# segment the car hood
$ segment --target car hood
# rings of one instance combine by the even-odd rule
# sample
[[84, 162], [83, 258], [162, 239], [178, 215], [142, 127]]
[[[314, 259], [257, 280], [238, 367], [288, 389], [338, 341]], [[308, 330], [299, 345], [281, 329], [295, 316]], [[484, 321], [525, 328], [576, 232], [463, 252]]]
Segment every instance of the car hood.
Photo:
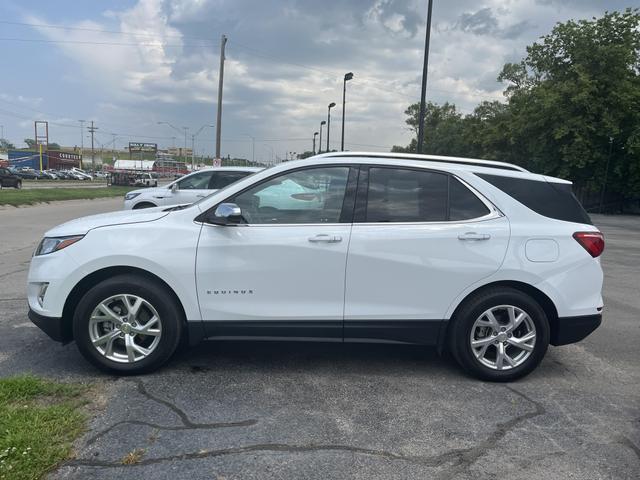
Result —
[[123, 210], [83, 217], [61, 224], [46, 232], [44, 236], [48, 237], [78, 235], [83, 235], [93, 229], [107, 226], [147, 222], [155, 221], [169, 214], [166, 206], [146, 209], [136, 210]]

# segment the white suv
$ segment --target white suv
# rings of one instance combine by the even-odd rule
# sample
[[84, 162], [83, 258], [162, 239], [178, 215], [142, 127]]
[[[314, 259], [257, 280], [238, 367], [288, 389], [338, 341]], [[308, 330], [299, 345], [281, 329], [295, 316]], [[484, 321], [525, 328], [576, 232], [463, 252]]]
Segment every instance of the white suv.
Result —
[[138, 189], [125, 194], [124, 209], [139, 209], [170, 205], [189, 204], [195, 202], [228, 185], [263, 169], [255, 167], [219, 167], [215, 168], [208, 168], [188, 174], [173, 182], [163, 187]]
[[192, 344], [204, 339], [322, 340], [326, 341], [413, 343], [448, 348], [463, 368], [481, 379], [509, 381], [529, 373], [541, 362], [549, 344], [560, 345], [579, 341], [599, 326], [603, 307], [601, 292], [603, 275], [598, 257], [604, 249], [603, 237], [572, 194], [570, 182], [531, 173], [511, 164], [446, 157], [361, 153], [333, 153], [279, 165], [239, 181], [190, 206], [110, 213], [73, 220], [47, 232], [32, 259], [28, 280], [30, 319], [57, 341], [75, 341], [82, 354], [96, 366], [121, 374], [153, 371], [169, 359], [182, 341]]

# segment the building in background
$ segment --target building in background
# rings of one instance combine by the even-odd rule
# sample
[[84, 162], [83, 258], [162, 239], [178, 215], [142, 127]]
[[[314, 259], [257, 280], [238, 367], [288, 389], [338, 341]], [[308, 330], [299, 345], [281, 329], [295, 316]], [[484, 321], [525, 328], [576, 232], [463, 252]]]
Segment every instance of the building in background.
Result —
[[48, 150], [42, 153], [42, 166], [39, 152], [24, 150], [10, 150], [8, 153], [8, 162], [10, 166], [18, 168], [31, 168], [35, 170], [45, 170], [49, 169], [62, 170], [66, 170], [74, 168], [81, 168], [82, 162], [82, 156], [78, 154], [55, 150]]

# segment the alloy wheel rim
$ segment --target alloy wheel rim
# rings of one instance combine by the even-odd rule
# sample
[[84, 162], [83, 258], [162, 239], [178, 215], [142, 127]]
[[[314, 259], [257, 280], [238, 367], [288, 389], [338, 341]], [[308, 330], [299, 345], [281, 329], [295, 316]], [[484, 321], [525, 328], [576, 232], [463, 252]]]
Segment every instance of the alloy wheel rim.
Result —
[[523, 364], [531, 355], [535, 347], [536, 337], [536, 329], [533, 320], [523, 309], [512, 305], [498, 305], [490, 308], [477, 317], [472, 327], [469, 340], [472, 351], [477, 361], [488, 368], [501, 371], [515, 368]]
[[160, 341], [162, 332], [162, 322], [157, 310], [145, 299], [136, 295], [128, 294], [119, 294], [107, 298], [98, 303], [91, 314], [88, 325], [90, 339], [93, 346], [101, 355], [112, 361], [120, 363], [135, 363], [147, 358], [157, 347]]

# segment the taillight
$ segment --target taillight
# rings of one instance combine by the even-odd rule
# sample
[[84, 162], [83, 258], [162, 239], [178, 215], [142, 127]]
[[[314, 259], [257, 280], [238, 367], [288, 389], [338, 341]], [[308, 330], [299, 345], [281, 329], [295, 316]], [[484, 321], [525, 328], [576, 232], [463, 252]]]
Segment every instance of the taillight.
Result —
[[573, 234], [573, 238], [593, 257], [595, 258], [601, 255], [604, 249], [605, 243], [603, 234], [600, 232], [577, 232]]

